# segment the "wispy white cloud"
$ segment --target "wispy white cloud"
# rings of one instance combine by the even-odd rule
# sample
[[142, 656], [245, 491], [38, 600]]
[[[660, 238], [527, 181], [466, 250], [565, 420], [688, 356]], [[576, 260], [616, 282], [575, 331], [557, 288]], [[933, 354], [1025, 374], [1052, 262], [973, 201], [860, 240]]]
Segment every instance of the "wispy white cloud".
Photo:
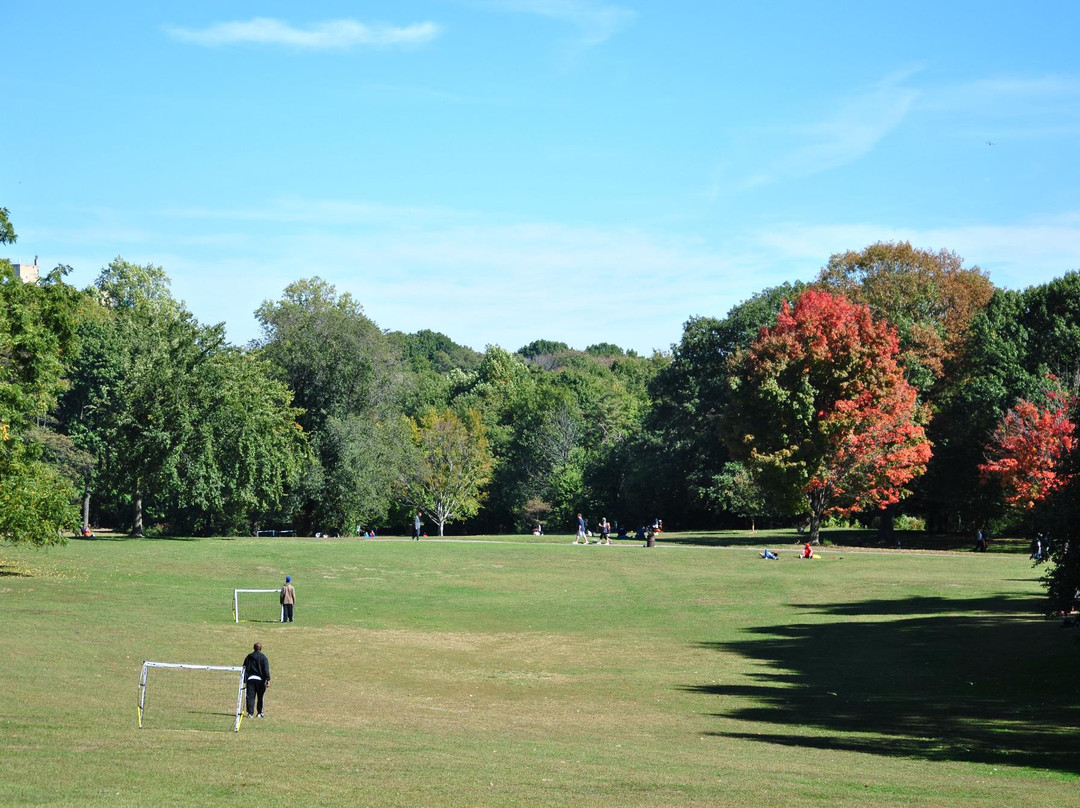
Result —
[[86, 284], [118, 251], [131, 261], [160, 263], [173, 280], [173, 290], [203, 322], [227, 321], [231, 339], [243, 343], [258, 335], [252, 312], [265, 300], [278, 298], [288, 282], [317, 274], [354, 296], [380, 327], [411, 332], [427, 327], [480, 350], [490, 342], [513, 350], [537, 338], [557, 339], [579, 348], [606, 340], [644, 353], [679, 341], [684, 322], [694, 314], [721, 317], [734, 305], [765, 288], [787, 281], [812, 279], [831, 254], [881, 241], [909, 240], [918, 247], [955, 250], [970, 264], [984, 267], [998, 286], [1017, 288], [1044, 282], [1080, 266], [1080, 210], [1028, 220], [919, 229], [867, 222], [829, 224], [781, 223], [712, 240], [639, 226], [575, 225], [549, 221], [528, 221], [435, 207], [400, 207], [347, 201], [291, 198], [245, 208], [91, 212], [84, 232], [51, 233], [27, 230], [27, 241], [44, 240], [65, 246], [64, 260], [77, 268], [76, 286]]
[[[74, 235], [66, 256], [81, 275], [72, 282], [84, 284], [119, 251], [128, 260], [161, 264], [173, 280], [173, 290], [203, 322], [227, 321], [231, 339], [243, 343], [257, 335], [252, 313], [264, 299], [277, 299], [287, 282], [317, 274], [354, 295], [382, 328], [410, 331], [429, 327], [479, 349], [492, 342], [513, 350], [539, 337], [561, 340], [580, 348], [606, 340], [643, 352], [667, 348], [680, 337], [683, 321], [695, 314], [720, 314], [761, 286], [758, 269], [741, 256], [716, 249], [695, 238], [632, 227], [570, 225], [557, 222], [523, 221], [473, 212], [358, 204], [346, 201], [293, 199], [240, 209], [189, 209], [152, 212], [114, 211], [107, 217], [108, 227], [85, 233], [91, 244]], [[138, 240], [113, 239], [112, 232], [138, 232]]]
[[[745, 189], [819, 174], [853, 163], [868, 154], [906, 119], [921, 91], [905, 85], [910, 70], [884, 79], [866, 91], [839, 101], [829, 116], [816, 120], [793, 124], [784, 128], [784, 143], [757, 160], [757, 165], [736, 184]], [[775, 140], [775, 132], [773, 137], [765, 136], [764, 141]]]
[[165, 25], [164, 30], [173, 38], [183, 42], [209, 47], [216, 47], [238, 44], [273, 45], [305, 50], [343, 50], [360, 46], [380, 47], [418, 45], [433, 41], [440, 33], [440, 27], [431, 21], [404, 26], [370, 25], [347, 19], [328, 21], [300, 27], [272, 18], [258, 17], [250, 20], [225, 22], [198, 29]]
[[488, 0], [479, 5], [505, 11], [535, 15], [566, 23], [574, 27], [578, 33], [576, 43], [582, 47], [590, 47], [602, 44], [635, 19], [637, 14], [634, 10], [615, 5], [594, 3], [581, 0]]

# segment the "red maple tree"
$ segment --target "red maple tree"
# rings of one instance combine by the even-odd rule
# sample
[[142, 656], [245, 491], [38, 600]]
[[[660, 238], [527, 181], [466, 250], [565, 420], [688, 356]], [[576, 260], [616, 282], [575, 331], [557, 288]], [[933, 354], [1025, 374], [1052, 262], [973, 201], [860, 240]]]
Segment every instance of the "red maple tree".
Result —
[[734, 401], [728, 426], [732, 451], [752, 466], [764, 486], [794, 507], [810, 510], [810, 541], [818, 542], [821, 519], [828, 513], [847, 514], [895, 504], [906, 492], [903, 486], [923, 472], [932, 452], [922, 424], [925, 414], [917, 400], [917, 391], [905, 378], [899, 363], [896, 329], [873, 318], [868, 307], [822, 291], [808, 290], [791, 306], [785, 302], [775, 327], [763, 329], [754, 344], [733, 359]]
[[1061, 460], [1076, 447], [1075, 427], [1068, 414], [1072, 402], [1064, 393], [1050, 392], [1044, 407], [1022, 398], [1007, 412], [995, 430], [986, 448], [987, 461], [979, 466], [983, 479], [996, 478], [1001, 483], [1007, 504], [1027, 509], [1068, 483], [1072, 476], [1061, 468]]

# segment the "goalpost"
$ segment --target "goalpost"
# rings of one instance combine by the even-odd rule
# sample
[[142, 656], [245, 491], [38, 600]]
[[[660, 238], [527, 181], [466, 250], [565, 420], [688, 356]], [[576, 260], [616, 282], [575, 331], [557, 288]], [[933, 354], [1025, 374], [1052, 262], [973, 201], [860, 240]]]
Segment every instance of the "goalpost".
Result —
[[[234, 589], [234, 622], [239, 623], [242, 619], [249, 622], [282, 622], [284, 617], [284, 609], [280, 602], [280, 589]], [[243, 618], [241, 614], [241, 606], [243, 606]]]
[[[233, 731], [239, 730], [243, 715], [245, 688], [242, 666], [222, 666], [144, 661], [140, 674], [138, 700], [138, 725], [141, 729], [146, 712], [148, 672], [152, 668], [176, 672], [196, 671], [201, 672], [216, 672], [221, 678], [217, 680], [223, 694], [226, 690], [226, 680], [229, 688], [236, 687], [236, 698]], [[162, 693], [162, 713], [173, 717], [199, 715], [205, 721], [208, 716], [219, 716], [225, 713], [213, 707], [213, 687], [199, 677], [198, 681], [187, 684], [183, 690], [170, 686], [163, 681], [159, 689]], [[232, 676], [224, 676], [224, 674], [236, 674], [235, 684]]]

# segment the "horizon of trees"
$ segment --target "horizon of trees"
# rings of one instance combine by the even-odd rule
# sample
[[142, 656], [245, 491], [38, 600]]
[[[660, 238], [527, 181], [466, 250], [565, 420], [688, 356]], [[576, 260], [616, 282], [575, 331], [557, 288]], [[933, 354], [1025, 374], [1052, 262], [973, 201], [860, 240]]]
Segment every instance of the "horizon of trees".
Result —
[[[920, 250], [907, 243], [880, 243], [831, 256], [814, 281], [766, 288], [720, 317], [692, 316], [672, 350], [643, 357], [607, 342], [580, 350], [542, 338], [511, 352], [492, 344], [482, 354], [433, 331], [388, 332], [368, 318], [359, 302], [318, 277], [294, 281], [255, 312], [262, 336], [244, 348], [227, 344], [221, 325], [203, 325], [172, 296], [164, 269], [115, 259], [85, 291], [66, 285], [62, 266], [34, 286], [18, 282], [10, 265], [0, 261], [0, 475], [7, 498], [0, 501], [0, 538], [50, 544], [58, 531], [93, 523], [160, 533], [223, 534], [286, 526], [305, 534], [407, 527], [417, 506], [436, 514], [440, 532], [529, 532], [541, 521], [547, 530], [572, 532], [576, 512], [633, 529], [661, 517], [670, 529], [706, 529], [810, 521], [813, 533], [829, 519], [852, 520], [889, 532], [897, 517], [933, 532], [1016, 529], [1069, 536], [1077, 494], [1076, 395], [1080, 379], [1080, 272], [1020, 291], [996, 289], [983, 271], [946, 250]], [[1055, 405], [1051, 448], [1001, 439], [1019, 405], [1031, 424], [1050, 416], [1031, 409], [1048, 400]], [[1018, 477], [987, 474], [987, 461], [1012, 469], [1009, 450], [1053, 459], [1032, 472], [1041, 482], [1023, 502], [1015, 494]], [[1080, 580], [1080, 542], [1061, 540], [1050, 564], [1060, 598]], [[1, 244], [16, 237], [4, 210]]]

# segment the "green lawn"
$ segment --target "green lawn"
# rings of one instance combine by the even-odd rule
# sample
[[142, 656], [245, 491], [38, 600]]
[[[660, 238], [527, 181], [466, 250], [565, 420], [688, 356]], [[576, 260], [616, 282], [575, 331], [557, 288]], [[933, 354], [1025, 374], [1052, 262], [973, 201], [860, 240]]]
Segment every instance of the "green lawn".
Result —
[[[477, 541], [323, 539], [77, 540], [47, 553], [0, 547], [3, 646], [0, 652], [0, 805], [143, 806], [658, 806], [1080, 806], [1080, 746], [1076, 672], [1080, 654], [1072, 632], [1039, 616], [1039, 573], [1022, 554], [824, 548], [815, 561], [798, 561], [789, 532], [783, 537], [666, 534], [652, 551], [629, 541], [610, 547], [572, 547], [569, 537], [490, 537]], [[254, 640], [263, 642], [274, 672], [265, 718], [231, 732], [234, 691], [206, 686], [208, 709], [196, 725], [166, 716], [136, 727], [137, 683], [143, 659], [238, 666]], [[232, 589], [275, 587], [292, 574], [298, 597], [296, 624], [232, 623]], [[766, 539], [781, 545], [780, 562], [761, 561], [756, 550]]]

